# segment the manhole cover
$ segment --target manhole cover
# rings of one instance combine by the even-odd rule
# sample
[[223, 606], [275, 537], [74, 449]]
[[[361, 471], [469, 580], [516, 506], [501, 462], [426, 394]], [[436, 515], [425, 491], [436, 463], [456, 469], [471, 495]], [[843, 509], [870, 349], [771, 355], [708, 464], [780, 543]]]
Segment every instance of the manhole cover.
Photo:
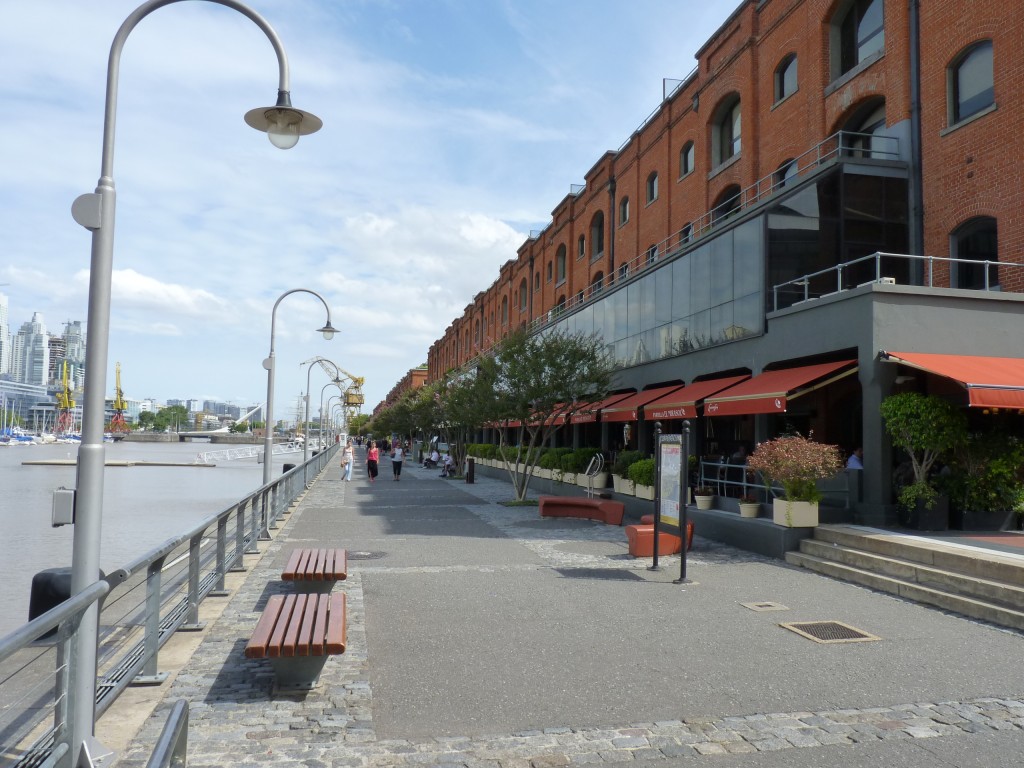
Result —
[[778, 625], [817, 642], [822, 643], [845, 643], [881, 640], [881, 638], [843, 623], [835, 621], [820, 621], [818, 622], [802, 622], [782, 623]]
[[364, 551], [349, 551], [347, 554], [348, 559], [353, 560], [370, 560], [382, 558], [386, 556], [386, 552]]
[[766, 602], [741, 603], [742, 606], [754, 611], [760, 612], [775, 611], [782, 611], [789, 610], [787, 606], [778, 603], [764, 601]]
[[644, 580], [643, 577], [632, 571], [621, 569], [599, 568], [556, 568], [554, 570], [563, 576], [569, 578], [601, 579], [610, 580]]

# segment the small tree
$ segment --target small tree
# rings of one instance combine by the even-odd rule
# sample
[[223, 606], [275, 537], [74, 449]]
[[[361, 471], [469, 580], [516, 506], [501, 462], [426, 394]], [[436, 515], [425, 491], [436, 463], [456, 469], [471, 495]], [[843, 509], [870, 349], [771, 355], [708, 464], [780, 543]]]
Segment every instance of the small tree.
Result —
[[912, 510], [920, 498], [929, 510], [935, 505], [937, 493], [928, 476], [934, 463], [943, 452], [950, 450], [964, 441], [966, 437], [966, 417], [954, 406], [941, 398], [910, 392], [887, 396], [879, 408], [887, 430], [894, 444], [906, 453], [912, 467], [913, 481], [899, 491], [899, 504], [905, 510]]

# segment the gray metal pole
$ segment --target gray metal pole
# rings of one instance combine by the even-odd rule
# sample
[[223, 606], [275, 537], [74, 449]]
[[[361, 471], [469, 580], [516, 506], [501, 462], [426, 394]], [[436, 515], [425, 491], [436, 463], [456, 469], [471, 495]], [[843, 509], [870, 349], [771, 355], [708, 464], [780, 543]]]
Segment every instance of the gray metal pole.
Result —
[[[77, 594], [99, 579], [105, 452], [103, 441], [110, 319], [111, 286], [116, 199], [113, 166], [118, 80], [121, 54], [127, 37], [142, 19], [159, 8], [183, 0], [152, 0], [142, 4], [125, 19], [112, 41], [108, 62], [100, 176], [95, 192], [79, 196], [72, 205], [72, 214], [75, 221], [92, 232], [89, 299], [87, 315], [89, 338], [86, 353], [83, 407], [82, 440], [78, 452], [73, 546], [71, 592]], [[71, 696], [76, 705], [69, 726], [70, 749], [65, 759], [68, 765], [77, 765], [84, 761], [83, 747], [94, 734], [99, 607], [94, 604], [84, 612], [80, 629], [82, 641], [77, 645]], [[239, 11], [262, 29], [273, 46], [279, 65], [279, 100], [290, 91], [287, 56], [276, 33], [261, 16], [236, 0], [205, 0]]]

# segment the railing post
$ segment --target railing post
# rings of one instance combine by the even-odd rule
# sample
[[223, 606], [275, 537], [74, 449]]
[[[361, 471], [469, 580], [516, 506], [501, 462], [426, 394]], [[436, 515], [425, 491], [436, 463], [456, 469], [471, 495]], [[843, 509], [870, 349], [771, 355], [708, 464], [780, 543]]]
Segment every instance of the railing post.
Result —
[[201, 631], [205, 626], [205, 622], [200, 622], [199, 618], [200, 586], [201, 545], [204, 534], [200, 533], [190, 538], [188, 566], [188, 581], [187, 614], [185, 622], [178, 628], [182, 631]]
[[[261, 493], [260, 530], [258, 536], [259, 540], [267, 541], [271, 540], [269, 529], [270, 518], [271, 511], [269, 506], [270, 502], [271, 492], [269, 488], [265, 488]], [[254, 536], [253, 547], [255, 547], [256, 536]]]
[[158, 658], [159, 648], [162, 570], [165, 558], [161, 557], [150, 564], [147, 571], [145, 611], [144, 646], [144, 662], [142, 673], [134, 678], [132, 685], [160, 685], [167, 679], [167, 673], [158, 673]]
[[211, 596], [227, 596], [225, 577], [228, 568], [227, 559], [227, 526], [230, 513], [219, 516], [217, 523], [216, 546], [216, 580], [209, 594]]
[[[254, 495], [248, 499], [249, 515], [250, 542], [249, 547], [244, 550], [245, 553], [255, 554], [259, 551], [256, 543], [259, 536], [256, 499]], [[236, 565], [236, 569], [240, 570], [244, 570], [244, 560], [241, 555], [243, 551], [242, 546], [244, 543], [244, 515], [245, 503], [240, 506], [242, 516], [238, 521], [238, 531], [235, 532], [238, 539], [238, 548], [239, 556]]]
[[837, 267], [837, 284], [836, 288], [837, 292], [842, 292], [844, 287], [843, 280], [843, 265], [839, 264]]

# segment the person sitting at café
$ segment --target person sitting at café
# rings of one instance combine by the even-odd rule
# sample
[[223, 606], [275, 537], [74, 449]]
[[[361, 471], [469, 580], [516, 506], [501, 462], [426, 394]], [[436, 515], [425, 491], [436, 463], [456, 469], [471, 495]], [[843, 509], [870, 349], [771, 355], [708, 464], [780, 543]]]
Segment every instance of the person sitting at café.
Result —
[[426, 468], [433, 468], [439, 465], [441, 458], [439, 453], [436, 447], [434, 447], [429, 456], [424, 459], [423, 466]]
[[863, 459], [863, 447], [857, 447], [848, 458], [846, 465], [846, 469], [862, 470], [864, 469], [862, 461]]

